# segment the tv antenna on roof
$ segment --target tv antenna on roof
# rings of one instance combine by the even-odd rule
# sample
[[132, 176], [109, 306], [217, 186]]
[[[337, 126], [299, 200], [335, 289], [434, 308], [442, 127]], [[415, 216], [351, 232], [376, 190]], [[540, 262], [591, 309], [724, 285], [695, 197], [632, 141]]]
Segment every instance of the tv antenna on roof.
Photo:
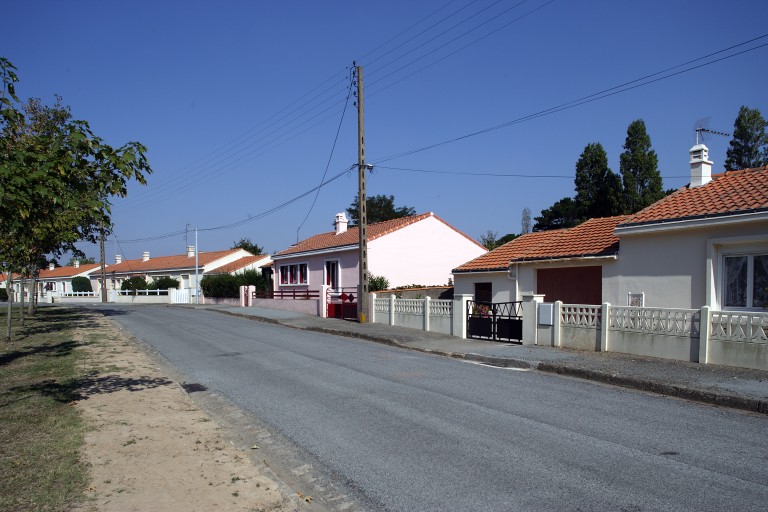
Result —
[[712, 130], [708, 128], [711, 117], [707, 117], [697, 121], [694, 125], [695, 137], [695, 144], [698, 145], [700, 137], [703, 144], [704, 140], [704, 133], [706, 133], [723, 136], [730, 137], [731, 134], [723, 132]]

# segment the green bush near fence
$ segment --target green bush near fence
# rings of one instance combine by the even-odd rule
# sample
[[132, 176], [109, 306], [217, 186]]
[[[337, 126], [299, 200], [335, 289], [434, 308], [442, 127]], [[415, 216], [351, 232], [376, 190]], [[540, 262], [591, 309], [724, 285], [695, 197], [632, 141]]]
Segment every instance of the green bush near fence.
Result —
[[72, 278], [72, 292], [91, 292], [93, 291], [90, 279], [82, 276]]
[[148, 284], [147, 289], [152, 290], [159, 290], [178, 289], [180, 284], [179, 280], [172, 278], [168, 276], [164, 276], [157, 279]]
[[206, 276], [202, 279], [200, 284], [205, 297], [216, 298], [239, 298], [239, 290], [241, 286], [254, 286], [259, 290], [264, 290], [268, 289], [268, 281], [262, 276], [260, 272], [254, 270], [250, 270], [240, 274], [233, 275], [229, 274], [213, 275]]
[[121, 290], [147, 290], [147, 283], [144, 277], [138, 276], [134, 276], [123, 281], [121, 286]]
[[7, 302], [8, 298], [8, 293], [6, 289], [4, 288], [0, 288], [0, 301], [5, 302]]

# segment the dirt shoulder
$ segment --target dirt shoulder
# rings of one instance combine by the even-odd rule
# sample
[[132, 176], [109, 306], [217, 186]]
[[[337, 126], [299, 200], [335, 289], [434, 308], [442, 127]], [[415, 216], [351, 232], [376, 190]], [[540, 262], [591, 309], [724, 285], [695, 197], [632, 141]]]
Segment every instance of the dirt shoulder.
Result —
[[[86, 498], [80, 512], [145, 511], [285, 511], [312, 508], [304, 503], [305, 496], [295, 494], [277, 481], [266, 466], [254, 461], [251, 452], [238, 449], [226, 439], [220, 427], [189, 397], [180, 384], [169, 379], [127, 335], [101, 315], [92, 314], [93, 324], [77, 331], [86, 345], [86, 385], [82, 392], [83, 398], [74, 404], [87, 421], [84, 455], [91, 468], [91, 482], [85, 491]], [[255, 445], [248, 450], [259, 450]]]

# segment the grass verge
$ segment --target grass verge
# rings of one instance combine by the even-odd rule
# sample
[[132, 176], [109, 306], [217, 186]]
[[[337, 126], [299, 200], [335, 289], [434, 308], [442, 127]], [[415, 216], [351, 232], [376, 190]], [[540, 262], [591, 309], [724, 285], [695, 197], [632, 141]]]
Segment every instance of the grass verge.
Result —
[[[77, 348], [81, 344], [74, 339], [75, 328], [87, 325], [87, 312], [69, 308], [44, 307], [33, 317], [25, 317], [25, 325], [19, 328], [16, 310], [13, 317], [12, 342], [0, 340], [0, 480], [2, 487], [0, 494], [0, 511], [52, 511], [65, 510], [82, 500], [82, 492], [88, 481], [88, 468], [80, 459], [85, 427], [83, 421], [71, 403], [78, 398], [79, 381], [83, 378], [83, 366], [79, 364], [82, 354]], [[5, 333], [5, 309], [2, 308], [3, 332]]]

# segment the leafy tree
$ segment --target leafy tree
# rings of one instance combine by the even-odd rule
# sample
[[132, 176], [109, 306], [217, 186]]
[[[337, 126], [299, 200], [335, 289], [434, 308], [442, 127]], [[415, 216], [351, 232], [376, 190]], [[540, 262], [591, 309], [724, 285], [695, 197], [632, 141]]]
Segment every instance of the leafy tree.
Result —
[[573, 227], [579, 223], [579, 219], [575, 200], [569, 197], [565, 197], [557, 202], [549, 208], [541, 211], [541, 217], [535, 217], [534, 231], [541, 231], [565, 228]]
[[515, 239], [522, 235], [520, 235], [509, 233], [497, 239], [496, 243], [496, 247], [499, 247]]
[[237, 242], [233, 242], [232, 249], [236, 249], [240, 248], [244, 249], [254, 255], [259, 255], [263, 254], [263, 247], [259, 246], [251, 241], [249, 238], [242, 238]]
[[86, 277], [82, 276], [72, 278], [72, 288], [73, 292], [93, 292], [92, 287], [90, 279]]
[[651, 149], [651, 140], [647, 133], [645, 123], [641, 118], [632, 122], [628, 127], [624, 147], [624, 151], [620, 156], [620, 167], [623, 183], [623, 202], [624, 212], [628, 214], [634, 213], [646, 207], [664, 197], [664, 193], [661, 175], [658, 169], [658, 159], [655, 151]]
[[58, 256], [67, 251], [82, 254], [74, 245], [79, 241], [96, 242], [101, 229], [108, 230], [111, 223], [109, 197], [126, 196], [129, 179], [145, 184], [145, 176], [152, 172], [145, 157], [146, 147], [132, 141], [115, 150], [93, 133], [86, 122], [72, 119], [69, 108], [62, 105], [59, 97], [53, 106], [47, 106], [34, 98], [21, 106], [15, 93], [16, 69], [6, 60], [0, 58], [0, 70], [3, 83], [3, 95], [0, 99], [0, 188], [3, 198], [0, 209], [0, 257], [13, 272], [23, 271], [31, 276], [30, 289], [34, 290], [39, 263], [45, 255]]
[[522, 212], [521, 217], [521, 234], [530, 233], [532, 229], [531, 212], [530, 207], [525, 207]]
[[68, 266], [73, 266], [75, 262], [75, 261], [79, 261], [79, 264], [82, 265], [90, 264], [94, 264], [98, 263], [95, 258], [91, 257], [84, 257], [80, 258], [76, 257], [72, 256], [74, 257], [71, 257], [67, 265]]
[[478, 240], [480, 244], [490, 251], [496, 248], [497, 244], [496, 240], [498, 235], [497, 233], [492, 231], [493, 230], [488, 230], [485, 234], [481, 235]]
[[145, 278], [141, 276], [132, 276], [122, 282], [121, 286], [121, 290], [147, 290], [147, 283]]
[[[393, 195], [377, 195], [367, 197], [366, 201], [367, 221], [369, 224], [405, 217], [412, 216], [416, 214], [415, 208], [405, 206], [395, 207]], [[356, 194], [354, 200], [346, 210], [353, 226], [359, 224], [359, 198]]]
[[768, 134], [765, 129], [768, 125], [758, 109], [752, 109], [742, 106], [734, 123], [734, 129], [733, 138], [726, 153], [725, 170], [734, 170], [757, 167], [768, 164]]
[[602, 145], [598, 142], [588, 144], [580, 156], [576, 164], [575, 177], [574, 181], [576, 193], [575, 198], [577, 213], [581, 221], [591, 218], [617, 215], [622, 212], [621, 201], [622, 188], [621, 179], [609, 169], [607, 155]]

